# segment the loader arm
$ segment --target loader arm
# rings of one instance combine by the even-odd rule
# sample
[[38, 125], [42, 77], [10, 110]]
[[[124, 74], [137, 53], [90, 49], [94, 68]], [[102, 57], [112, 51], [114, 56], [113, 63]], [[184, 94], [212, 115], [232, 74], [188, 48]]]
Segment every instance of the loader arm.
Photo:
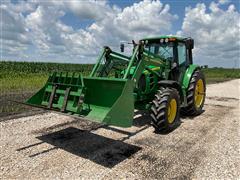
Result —
[[[119, 53], [113, 51], [108, 47], [104, 47], [104, 48], [97, 61], [90, 75], [90, 77], [104, 77], [113, 78], [128, 79], [132, 80], [136, 83], [137, 83], [141, 75], [144, 70], [148, 70], [151, 71], [148, 67], [149, 65], [153, 65], [158, 67], [163, 68], [166, 66], [166, 62], [162, 59], [154, 54], [144, 50], [143, 44], [139, 43], [134, 47], [132, 56], [129, 57]], [[115, 77], [112, 76], [111, 70], [115, 70], [113, 71], [120, 70], [121, 72], [121, 76]]]
[[43, 88], [42, 88], [34, 95], [26, 101], [26, 104], [51, 110], [58, 111], [66, 115], [72, 115], [94, 121], [111, 125], [126, 127], [131, 127], [134, 113], [134, 105], [135, 101], [134, 94], [134, 90], [144, 70], [151, 71], [147, 66], [154, 64], [158, 66], [163, 66], [164, 62], [156, 61], [156, 57], [152, 56], [149, 56], [149, 52], [144, 52], [144, 45], [140, 43], [134, 46], [133, 53], [130, 57], [124, 55], [113, 51], [108, 47], [104, 47], [92, 71], [88, 77], [84, 77], [78, 73], [68, 73], [56, 72], [51, 75]]
[[[55, 72], [51, 74], [43, 88], [42, 88], [34, 95], [25, 102], [27, 104], [33, 106], [51, 110], [58, 111], [66, 115], [73, 115], [78, 117], [82, 117], [89, 120], [101, 123], [125, 127], [131, 127], [134, 113], [134, 98], [133, 93], [135, 85], [134, 83], [138, 80], [141, 72], [144, 67], [144, 62], [140, 59], [139, 49], [140, 45], [137, 45], [134, 49], [133, 55], [129, 57], [112, 51], [109, 47], [105, 47], [99, 57], [89, 77], [84, 77], [78, 73], [69, 73]], [[130, 74], [132, 66], [136, 66], [134, 75]]]

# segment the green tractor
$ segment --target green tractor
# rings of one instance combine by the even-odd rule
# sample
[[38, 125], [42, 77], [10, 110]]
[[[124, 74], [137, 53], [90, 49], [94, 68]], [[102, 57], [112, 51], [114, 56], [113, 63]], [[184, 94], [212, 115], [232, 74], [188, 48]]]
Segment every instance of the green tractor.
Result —
[[[124, 55], [113, 51], [108, 47], [104, 47], [96, 63], [88, 77], [83, 77], [80, 73], [55, 72], [51, 74], [44, 87], [24, 103], [30, 105], [56, 111], [97, 122], [122, 127], [131, 127], [134, 114], [134, 109], [141, 109], [148, 110], [150, 114], [152, 124], [157, 131], [170, 131], [174, 129], [179, 122], [180, 116], [180, 112], [186, 115], [194, 116], [201, 114], [204, 103], [206, 88], [204, 76], [199, 66], [193, 64], [192, 59], [192, 50], [194, 46], [194, 39], [172, 36], [160, 36], [158, 37], [141, 39], [138, 44], [133, 41], [133, 50], [131, 56]], [[121, 43], [121, 51], [124, 52], [124, 45]]]

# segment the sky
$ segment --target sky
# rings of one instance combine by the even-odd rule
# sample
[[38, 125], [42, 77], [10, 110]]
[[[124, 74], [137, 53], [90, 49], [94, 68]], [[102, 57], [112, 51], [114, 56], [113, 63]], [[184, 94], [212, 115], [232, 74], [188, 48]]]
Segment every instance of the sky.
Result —
[[121, 42], [128, 42], [133, 39], [137, 41], [142, 38], [160, 35], [175, 35], [194, 38], [195, 46], [193, 51], [195, 64], [204, 65], [211, 67], [216, 67], [239, 68], [240, 56], [240, 5], [238, 0], [145, 0], [141, 1], [137, 0], [103, 0], [99, 1], [75, 0], [34, 0], [30, 1], [6, 0], [2, 0], [0, 6], [0, 27], [0, 61], [24, 61], [55, 62], [68, 63], [94, 63], [103, 46], [109, 46], [114, 50], [119, 51], [119, 46]]

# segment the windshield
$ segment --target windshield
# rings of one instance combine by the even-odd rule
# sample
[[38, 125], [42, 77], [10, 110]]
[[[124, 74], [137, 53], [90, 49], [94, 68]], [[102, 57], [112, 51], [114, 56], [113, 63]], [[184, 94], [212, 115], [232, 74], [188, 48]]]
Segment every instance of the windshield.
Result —
[[148, 44], [144, 46], [145, 51], [149, 51], [149, 52], [154, 54], [160, 56], [160, 58], [168, 60], [173, 60], [173, 43], [169, 42], [171, 43], [158, 44], [156, 43]]

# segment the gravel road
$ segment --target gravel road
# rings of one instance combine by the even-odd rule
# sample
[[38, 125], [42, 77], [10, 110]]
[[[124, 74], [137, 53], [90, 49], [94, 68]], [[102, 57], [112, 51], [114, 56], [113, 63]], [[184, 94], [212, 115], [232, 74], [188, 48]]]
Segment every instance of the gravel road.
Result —
[[200, 116], [193, 118], [181, 118], [182, 123], [177, 129], [168, 134], [155, 134], [153, 128], [148, 125], [149, 117], [140, 112], [136, 112], [133, 127], [124, 129], [123, 128], [109, 127], [85, 121], [81, 121], [73, 118], [49, 112], [31, 116], [5, 120], [0, 122], [0, 145], [1, 149], [0, 158], [1, 167], [0, 174], [0, 179], [80, 179], [178, 179], [240, 179], [240, 149], [239, 145], [240, 139], [239, 133], [240, 129], [239, 119], [240, 121], [240, 79], [217, 84], [207, 85], [207, 97], [204, 109], [204, 113]]

